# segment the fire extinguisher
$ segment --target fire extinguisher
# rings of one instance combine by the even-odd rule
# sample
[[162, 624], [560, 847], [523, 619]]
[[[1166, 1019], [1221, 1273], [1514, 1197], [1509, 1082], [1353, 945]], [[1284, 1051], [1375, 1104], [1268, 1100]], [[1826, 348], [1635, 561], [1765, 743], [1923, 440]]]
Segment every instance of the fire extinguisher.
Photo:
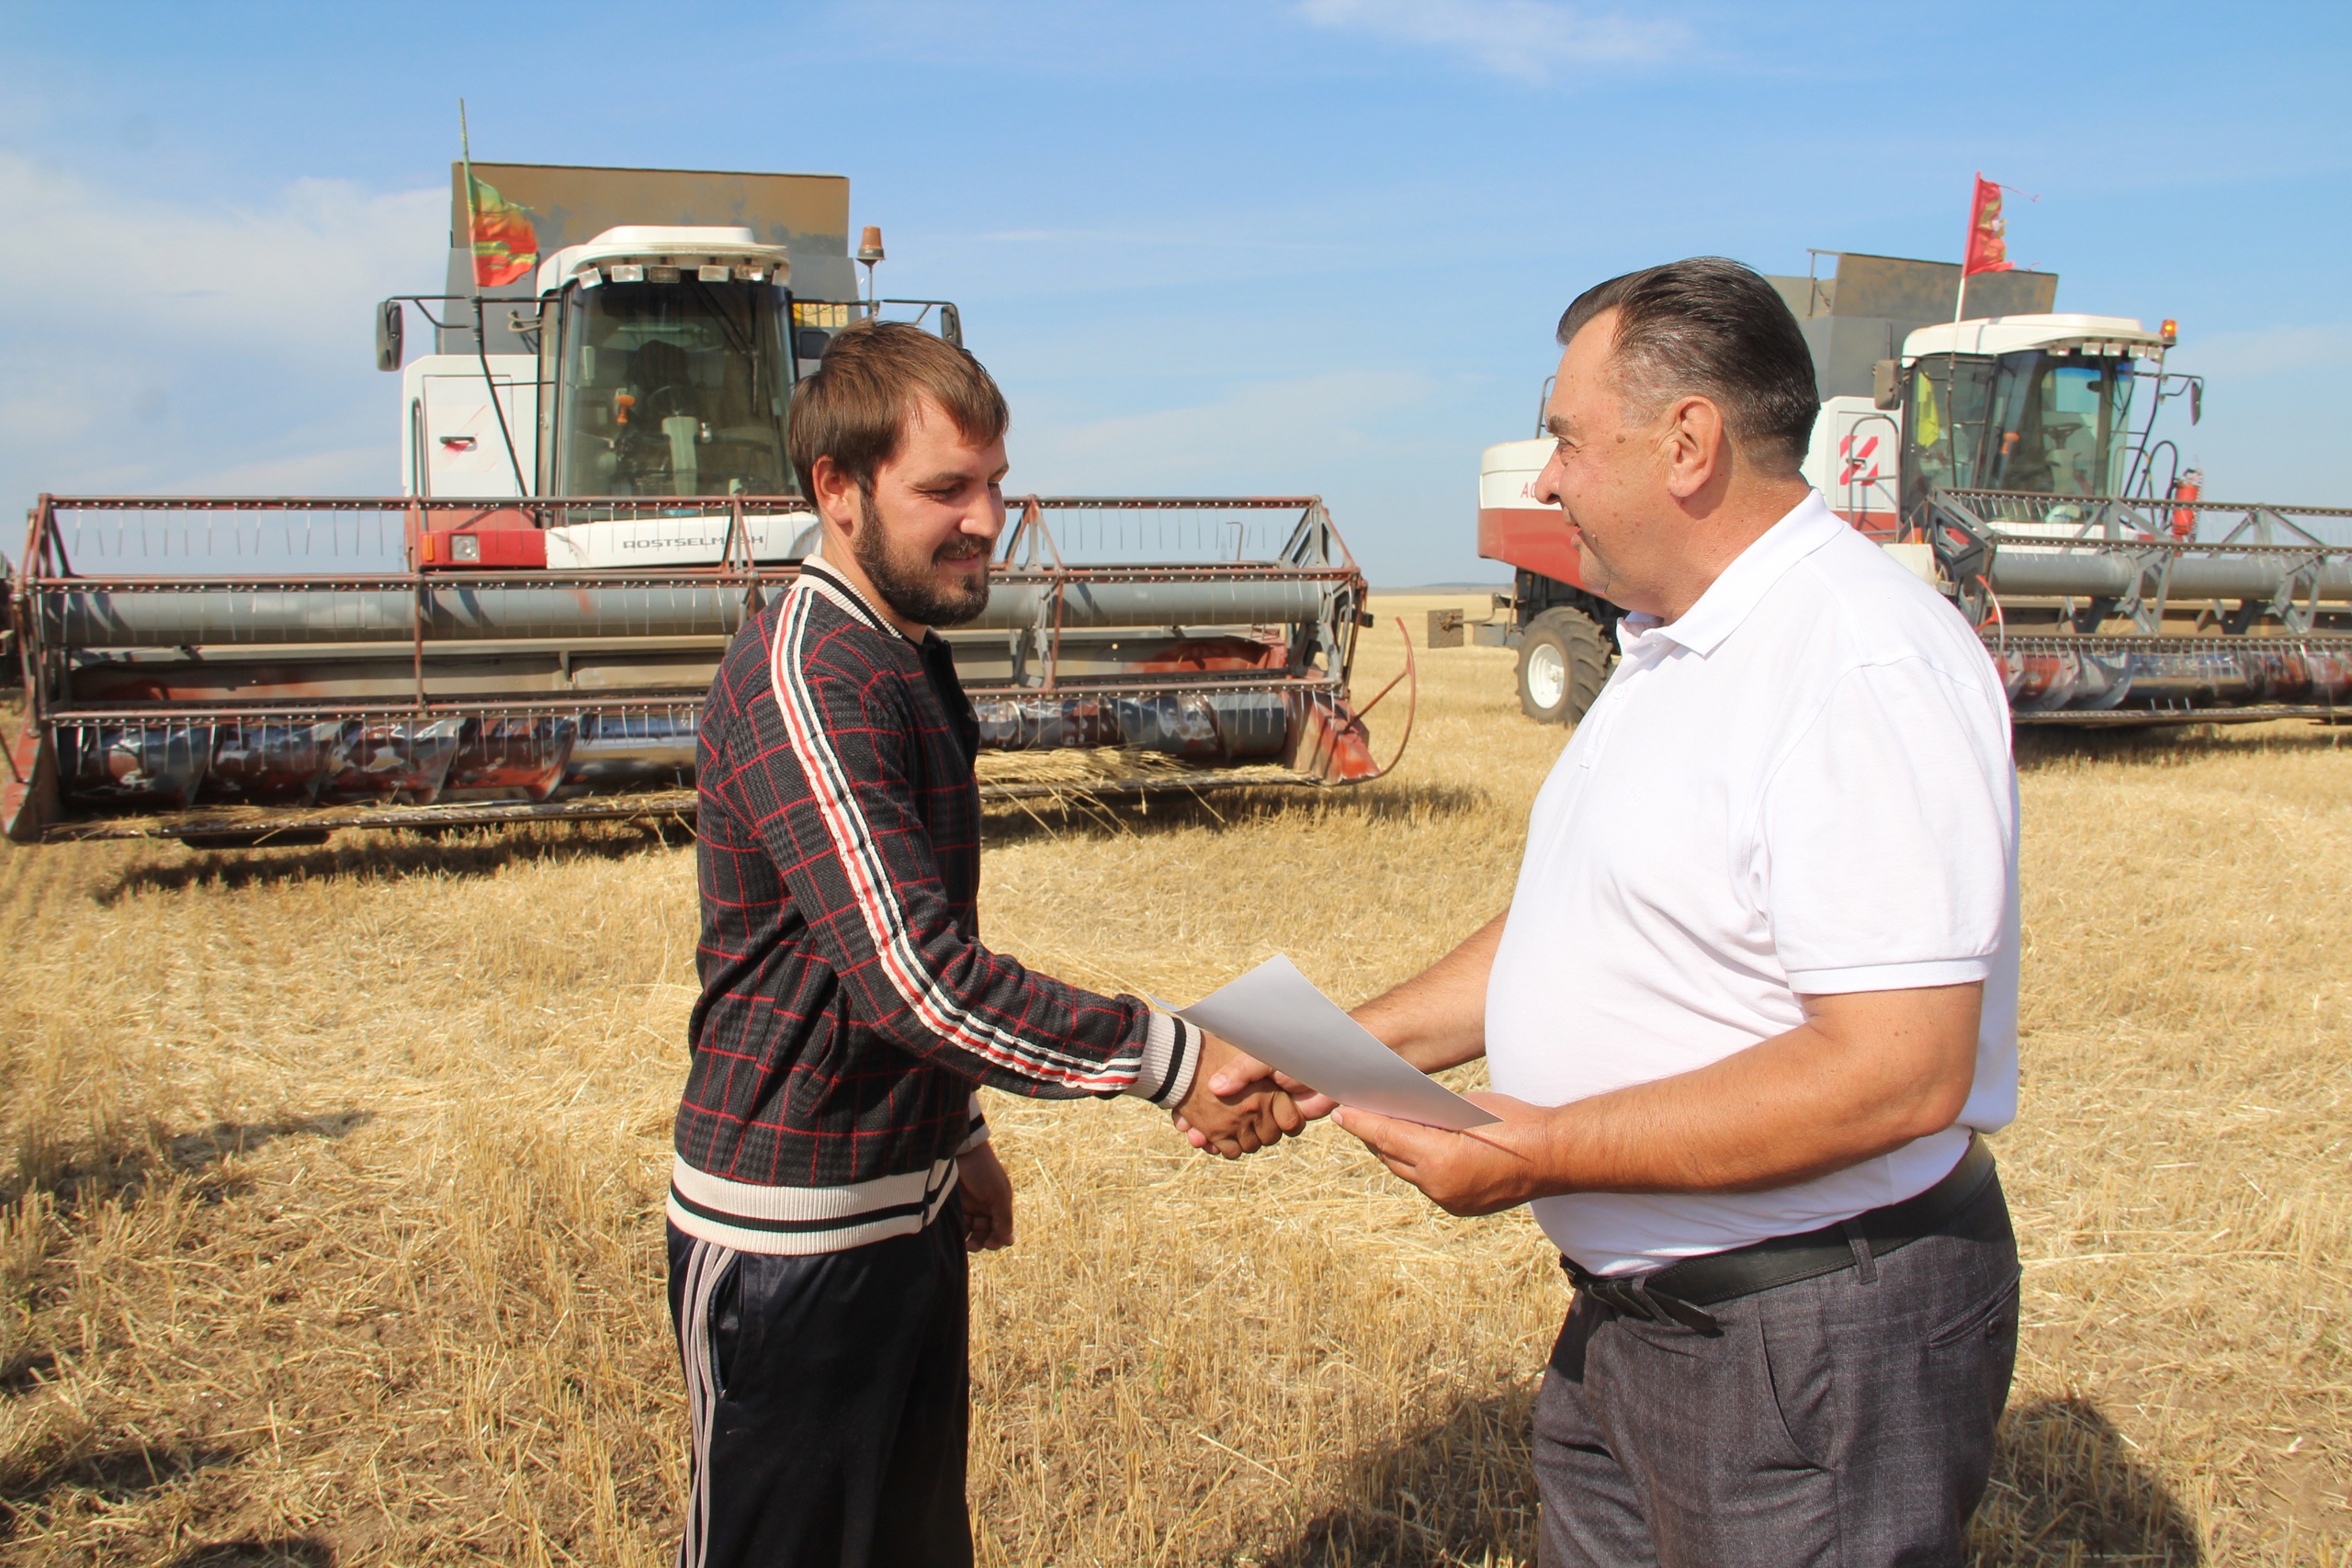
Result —
[[[2179, 502], [2194, 502], [2199, 499], [2203, 476], [2200, 468], [2191, 468], [2175, 479], [2170, 488], [2169, 500]], [[2171, 515], [2171, 531], [2176, 539], [2188, 540], [2195, 533], [2196, 513], [2192, 508], [2180, 507], [2174, 510]]]

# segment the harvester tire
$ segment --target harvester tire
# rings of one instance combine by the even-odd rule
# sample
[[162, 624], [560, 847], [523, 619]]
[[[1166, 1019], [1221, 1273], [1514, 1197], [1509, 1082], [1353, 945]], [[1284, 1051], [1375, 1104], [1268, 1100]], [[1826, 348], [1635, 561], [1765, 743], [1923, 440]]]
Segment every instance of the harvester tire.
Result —
[[1542, 723], [1577, 723], [1596, 698], [1606, 678], [1609, 649], [1600, 626], [1589, 616], [1571, 608], [1555, 607], [1538, 614], [1525, 629], [1518, 654], [1518, 688], [1523, 714]]

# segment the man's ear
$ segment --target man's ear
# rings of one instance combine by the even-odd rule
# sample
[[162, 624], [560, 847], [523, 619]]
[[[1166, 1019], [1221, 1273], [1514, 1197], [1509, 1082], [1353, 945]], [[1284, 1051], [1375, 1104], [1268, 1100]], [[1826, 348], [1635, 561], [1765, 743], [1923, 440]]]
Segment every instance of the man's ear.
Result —
[[1668, 411], [1660, 449], [1667, 465], [1668, 491], [1679, 500], [1688, 500], [1699, 494], [1728, 467], [1728, 438], [1721, 411], [1711, 399], [1690, 395], [1678, 400]]
[[811, 498], [821, 518], [838, 527], [846, 537], [854, 537], [861, 512], [855, 501], [856, 484], [831, 457], [820, 455], [812, 463], [810, 476], [814, 494]]

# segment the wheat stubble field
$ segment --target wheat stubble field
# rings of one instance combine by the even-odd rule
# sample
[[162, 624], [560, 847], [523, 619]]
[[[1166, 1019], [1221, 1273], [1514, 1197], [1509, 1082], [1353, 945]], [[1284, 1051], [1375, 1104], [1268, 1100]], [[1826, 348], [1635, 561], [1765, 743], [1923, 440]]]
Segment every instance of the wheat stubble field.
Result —
[[[95, 845], [0, 854], [6, 1150], [0, 1175], [0, 1564], [644, 1563], [665, 1560], [678, 1516], [682, 1404], [662, 1302], [659, 1208], [692, 978], [693, 853], [628, 829], [428, 841], [345, 837], [326, 847], [198, 856], [170, 846]], [[2027, 1262], [2020, 1371], [1976, 1545], [1985, 1564], [2352, 1562], [2352, 1174], [2351, 755], [2324, 728], [2263, 728], [2025, 747], [2025, 1114], [1998, 1142]], [[1195, 1156], [1139, 1105], [989, 1099], [1023, 1200], [1021, 1245], [976, 1264], [974, 1506], [984, 1561], [1000, 1564], [1515, 1564], [1532, 1558], [1523, 1427], [1564, 1295], [1555, 1262], [1523, 1216], [1458, 1223], [1429, 1208], [1330, 1128], [1237, 1168]], [[1345, 795], [1232, 795], [1114, 810], [1002, 808], [991, 819], [983, 928], [994, 942], [1077, 980], [1193, 997], [1278, 947], [1348, 1001], [1413, 972], [1507, 898], [1526, 805], [1563, 738], [1518, 718], [1503, 651], [1424, 651], [1421, 726], [1396, 776]], [[1374, 682], [1397, 666], [1395, 628], [1384, 621], [1361, 665]]]

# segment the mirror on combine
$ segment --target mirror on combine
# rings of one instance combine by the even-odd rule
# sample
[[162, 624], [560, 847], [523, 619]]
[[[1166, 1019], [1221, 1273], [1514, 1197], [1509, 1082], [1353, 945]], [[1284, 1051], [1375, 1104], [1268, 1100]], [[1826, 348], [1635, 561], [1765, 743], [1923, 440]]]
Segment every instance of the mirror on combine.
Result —
[[940, 306], [939, 335], [948, 343], [958, 347], [965, 346], [960, 323], [960, 314], [956, 307], [950, 302]]
[[1896, 410], [1902, 406], [1901, 366], [1899, 359], [1890, 357], [1875, 360], [1872, 369], [1872, 401], [1875, 408], [1883, 411]]
[[398, 371], [402, 367], [404, 327], [404, 316], [401, 302], [397, 299], [386, 299], [379, 304], [377, 314], [375, 334], [376, 366], [381, 371]]

